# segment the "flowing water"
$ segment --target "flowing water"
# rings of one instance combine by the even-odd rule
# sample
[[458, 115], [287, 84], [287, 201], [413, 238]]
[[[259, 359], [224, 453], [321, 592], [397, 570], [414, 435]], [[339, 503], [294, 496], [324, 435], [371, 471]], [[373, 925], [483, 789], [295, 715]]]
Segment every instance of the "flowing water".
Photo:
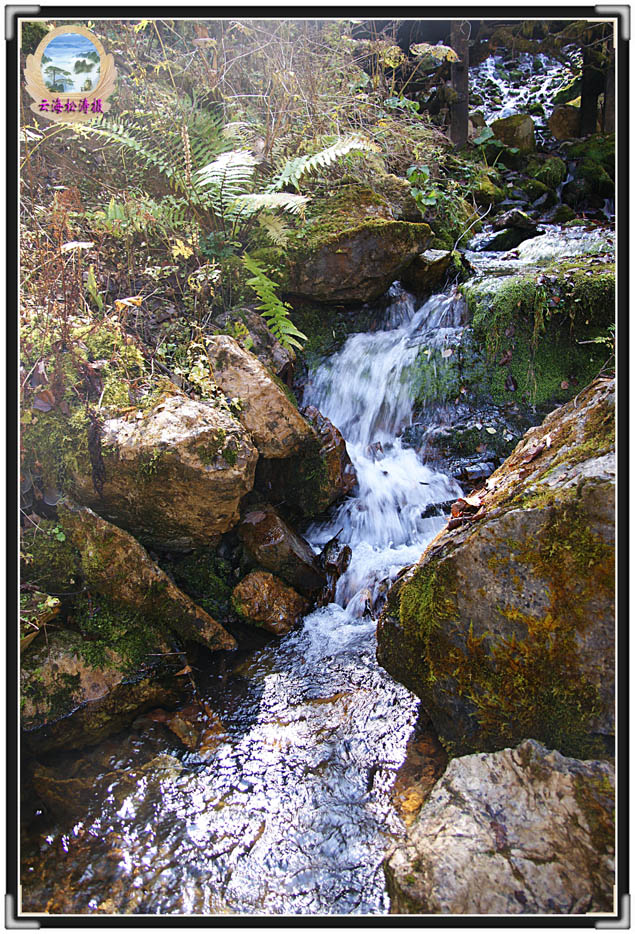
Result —
[[408, 374], [421, 343], [441, 347], [460, 327], [461, 305], [452, 294], [434, 296], [418, 309], [412, 297], [393, 286], [383, 331], [354, 335], [312, 374], [304, 397], [341, 428], [358, 475], [358, 489], [326, 521], [312, 525], [307, 534], [316, 550], [337, 533], [354, 549], [350, 567], [338, 582], [335, 602], [307, 616], [300, 629], [254, 653], [218, 684], [202, 689], [223, 723], [207, 746], [186, 754], [158, 739], [144, 718], [132, 734], [83, 753], [81, 770], [104, 788], [81, 820], [51, 828], [36, 852], [24, 845], [23, 910], [34, 911], [173, 914], [300, 914], [385, 913], [388, 907], [381, 861], [392, 837], [404, 831], [389, 793], [417, 717], [417, 699], [379, 667], [375, 659], [375, 621], [368, 612], [402, 567], [416, 561], [445, 519], [421, 517], [427, 506], [454, 498], [462, 491], [455, 481], [420, 462], [413, 449], [402, 446], [399, 434], [412, 418]]

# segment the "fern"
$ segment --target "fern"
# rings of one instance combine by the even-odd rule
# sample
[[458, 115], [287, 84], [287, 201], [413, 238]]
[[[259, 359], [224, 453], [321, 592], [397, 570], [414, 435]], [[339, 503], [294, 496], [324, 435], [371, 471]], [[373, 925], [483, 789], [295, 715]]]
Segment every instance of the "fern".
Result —
[[225, 215], [230, 204], [240, 196], [246, 193], [247, 188], [251, 185], [255, 167], [257, 162], [254, 156], [247, 150], [233, 150], [222, 154], [216, 159], [196, 172], [198, 183], [208, 189], [211, 200], [216, 210], [221, 216]]
[[262, 303], [257, 307], [272, 333], [286, 349], [295, 348], [302, 350], [302, 341], [307, 339], [306, 335], [297, 329], [289, 317], [291, 306], [280, 299], [276, 293], [277, 284], [267, 277], [258, 263], [247, 254], [243, 254], [242, 260], [246, 269], [252, 274], [252, 278], [246, 281], [256, 294]]
[[232, 206], [237, 208], [243, 213], [250, 215], [262, 209], [269, 211], [279, 209], [292, 214], [302, 214], [306, 205], [310, 199], [306, 196], [292, 193], [278, 192], [265, 192], [261, 193], [244, 194], [237, 197], [234, 201]]
[[278, 215], [273, 215], [266, 213], [261, 213], [258, 219], [260, 227], [264, 230], [274, 246], [285, 247], [288, 243], [289, 236], [291, 229], [285, 224], [283, 219]]
[[271, 187], [272, 191], [279, 190], [288, 185], [292, 185], [299, 190], [299, 182], [302, 177], [319, 169], [324, 169], [329, 167], [342, 157], [353, 151], [379, 151], [379, 147], [361, 136], [353, 135], [338, 140], [329, 147], [311, 156], [302, 156], [289, 160]]

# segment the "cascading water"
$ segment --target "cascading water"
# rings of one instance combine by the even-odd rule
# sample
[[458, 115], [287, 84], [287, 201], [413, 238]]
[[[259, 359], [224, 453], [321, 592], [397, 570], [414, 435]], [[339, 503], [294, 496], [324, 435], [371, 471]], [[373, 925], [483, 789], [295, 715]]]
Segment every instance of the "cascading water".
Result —
[[[93, 770], [113, 771], [106, 796], [74, 829], [59, 828], [48, 836], [35, 868], [25, 855], [24, 910], [74, 912], [295, 914], [382, 913], [388, 909], [381, 862], [391, 836], [403, 831], [389, 794], [417, 715], [417, 700], [375, 663], [374, 620], [366, 611], [401, 568], [417, 559], [444, 521], [441, 517], [421, 518], [426, 506], [453, 498], [461, 491], [455, 481], [420, 462], [413, 450], [403, 446], [398, 435], [412, 417], [407, 375], [421, 343], [443, 343], [459, 324], [460, 309], [453, 295], [435, 295], [417, 310], [411, 297], [393, 287], [384, 330], [351, 336], [341, 350], [312, 374], [304, 400], [318, 406], [343, 432], [359, 477], [358, 490], [327, 522], [316, 524], [307, 533], [316, 548], [338, 533], [354, 549], [350, 567], [338, 583], [336, 602], [309, 614], [300, 630], [251, 656], [217, 692], [211, 687], [208, 696], [226, 726], [217, 746], [178, 757], [163, 748], [159, 757], [148, 736], [103, 746]], [[63, 897], [59, 888], [60, 871], [64, 876]]]

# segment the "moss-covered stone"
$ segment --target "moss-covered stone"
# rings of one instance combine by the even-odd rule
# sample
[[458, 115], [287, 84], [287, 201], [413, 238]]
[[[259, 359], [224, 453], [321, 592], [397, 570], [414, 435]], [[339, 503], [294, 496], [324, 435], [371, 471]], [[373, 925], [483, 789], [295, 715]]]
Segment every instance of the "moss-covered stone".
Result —
[[533, 152], [535, 148], [534, 125], [531, 117], [525, 113], [512, 116], [493, 121], [491, 127], [496, 137], [508, 146], [519, 149], [521, 153]]
[[128, 724], [141, 712], [155, 706], [174, 704], [180, 691], [173, 674], [183, 665], [183, 655], [165, 654], [166, 648], [158, 641], [147, 640], [145, 657], [135, 667], [121, 660], [110, 647], [103, 653], [109, 664], [101, 668], [96, 659], [88, 660], [83, 655], [86, 651], [86, 637], [69, 630], [61, 630], [49, 634], [47, 642], [40, 640], [23, 655], [21, 669], [21, 718], [24, 748], [39, 755], [53, 749], [76, 748], [98, 742]]
[[611, 444], [614, 395], [611, 381], [598, 381], [571, 403], [554, 412], [539, 429], [534, 429], [488, 481], [479, 520], [439, 534], [416, 565], [394, 586], [378, 627], [378, 658], [382, 665], [420, 696], [445, 746], [454, 754], [500, 748], [530, 736], [568, 754], [586, 757], [602, 750], [595, 734], [611, 734], [614, 729], [614, 449]]
[[20, 556], [21, 560], [21, 580], [54, 594], [60, 594], [77, 591], [81, 573], [81, 565], [79, 553], [67, 537], [58, 521], [41, 519], [36, 526], [28, 524], [21, 532]]
[[529, 174], [535, 179], [553, 190], [566, 179], [567, 173], [567, 167], [563, 160], [557, 157], [547, 157], [542, 163], [539, 162], [529, 167]]
[[337, 301], [364, 302], [380, 297], [410, 260], [428, 246], [433, 234], [425, 224], [394, 220], [391, 207], [381, 195], [366, 186], [348, 185], [314, 198], [307, 209], [306, 224], [290, 236], [286, 270], [281, 281], [281, 288], [287, 293], [319, 301]]
[[607, 335], [614, 322], [615, 283], [613, 265], [571, 260], [530, 275], [477, 283], [463, 289], [470, 310], [475, 341], [482, 347], [489, 370], [489, 391], [496, 402], [519, 400], [535, 405], [566, 401], [597, 374], [609, 356], [605, 347], [593, 340]]

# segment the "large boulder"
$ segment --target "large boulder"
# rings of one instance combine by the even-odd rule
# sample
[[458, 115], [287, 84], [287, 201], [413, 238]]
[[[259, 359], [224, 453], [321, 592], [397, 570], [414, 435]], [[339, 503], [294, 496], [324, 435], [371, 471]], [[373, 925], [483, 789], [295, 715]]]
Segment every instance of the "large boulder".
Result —
[[393, 219], [396, 214], [404, 215], [385, 198], [362, 185], [343, 186], [326, 197], [313, 199], [307, 210], [307, 220], [300, 236], [291, 237], [287, 255], [287, 268], [281, 287], [288, 294], [322, 302], [367, 302], [380, 297], [414, 257], [427, 248], [433, 236], [428, 224]]
[[215, 544], [238, 521], [240, 500], [253, 486], [258, 453], [245, 429], [227, 411], [213, 404], [175, 395], [165, 399], [149, 411], [105, 420], [101, 434], [102, 485], [95, 488], [94, 471], [87, 470], [75, 475], [72, 486], [74, 498], [106, 518], [130, 530], [145, 544], [176, 550], [186, 550], [197, 545]]
[[325, 511], [332, 503], [351, 492], [357, 481], [356, 472], [348, 454], [343, 436], [335, 426], [313, 406], [307, 406], [301, 412], [312, 429], [311, 437], [297, 455], [283, 460], [260, 459], [257, 469], [256, 484], [273, 502], [284, 502], [287, 507], [304, 517], [312, 517]]
[[222, 626], [178, 588], [150, 557], [146, 550], [127, 532], [101, 518], [88, 508], [60, 504], [58, 511], [65, 531], [80, 553], [83, 576], [89, 591], [102, 594], [117, 604], [141, 614], [150, 620], [158, 620], [180, 633], [184, 638], [196, 641], [213, 650], [233, 649], [236, 644], [234, 639]]
[[491, 128], [496, 138], [502, 141], [506, 146], [516, 148], [522, 153], [534, 152], [535, 148], [534, 123], [531, 116], [520, 114], [492, 121]]
[[207, 351], [213, 369], [214, 379], [226, 395], [239, 399], [241, 404], [238, 418], [253, 440], [260, 454], [267, 458], [286, 458], [296, 453], [311, 434], [311, 429], [280, 385], [275, 382], [271, 374], [255, 355], [244, 349], [232, 336], [218, 335], [208, 340]]
[[304, 596], [314, 598], [326, 584], [326, 577], [317, 560], [309, 543], [286, 524], [273, 507], [267, 504], [262, 504], [246, 513], [238, 528], [238, 534], [243, 544], [255, 562], [273, 573]]
[[38, 755], [52, 749], [77, 748], [97, 742], [128, 725], [140, 711], [157, 705], [174, 703], [180, 694], [173, 677], [183, 665], [183, 656], [176, 655], [159, 639], [148, 638], [144, 656], [133, 665], [114, 650], [107, 648], [100, 663], [96, 664], [84, 636], [76, 632], [62, 630], [51, 632], [28, 649], [21, 661], [21, 723], [25, 748]]
[[603, 748], [600, 738], [613, 736], [615, 720], [614, 674], [615, 658], [614, 550], [615, 518], [614, 380], [599, 379], [527, 433], [479, 494], [459, 502], [447, 527], [432, 541], [419, 562], [393, 586], [378, 626], [378, 659], [385, 668], [420, 697], [443, 742], [452, 754], [498, 749], [531, 736], [567, 754], [583, 756]]
[[548, 126], [550, 131], [556, 140], [568, 140], [580, 137], [580, 108], [566, 104], [559, 104], [554, 109], [548, 121]]
[[405, 840], [392, 847], [385, 866], [392, 913], [449, 914], [453, 915], [578, 914], [613, 911], [615, 875], [614, 767], [605, 761], [580, 761], [549, 750], [529, 739], [517, 747], [490, 754], [472, 755], [452, 761], [408, 831]]
[[240, 581], [232, 592], [232, 603], [237, 613], [248, 621], [260, 626], [275, 635], [281, 636], [291, 631], [309, 609], [308, 601], [303, 598], [294, 590], [286, 585], [272, 574], [264, 571], [253, 571]]

